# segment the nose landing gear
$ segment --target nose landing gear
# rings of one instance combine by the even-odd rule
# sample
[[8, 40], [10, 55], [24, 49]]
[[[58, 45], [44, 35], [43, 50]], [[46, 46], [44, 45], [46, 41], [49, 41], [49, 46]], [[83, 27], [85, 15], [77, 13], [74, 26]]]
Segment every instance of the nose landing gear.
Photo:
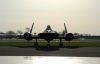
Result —
[[49, 45], [50, 41], [48, 41], [47, 48], [50, 48], [50, 43]]

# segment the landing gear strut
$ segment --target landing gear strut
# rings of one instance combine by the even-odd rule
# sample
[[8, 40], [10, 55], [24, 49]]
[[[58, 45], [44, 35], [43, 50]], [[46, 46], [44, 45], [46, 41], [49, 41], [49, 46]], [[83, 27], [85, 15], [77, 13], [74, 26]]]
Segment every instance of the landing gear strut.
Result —
[[37, 40], [36, 38], [34, 45], [36, 48], [38, 45]]
[[29, 43], [29, 40], [27, 40], [27, 43]]
[[63, 46], [62, 39], [60, 39], [59, 47], [62, 47]]
[[49, 45], [50, 41], [48, 41], [47, 48], [50, 48], [50, 43]]
[[67, 42], [70, 44], [70, 41]]

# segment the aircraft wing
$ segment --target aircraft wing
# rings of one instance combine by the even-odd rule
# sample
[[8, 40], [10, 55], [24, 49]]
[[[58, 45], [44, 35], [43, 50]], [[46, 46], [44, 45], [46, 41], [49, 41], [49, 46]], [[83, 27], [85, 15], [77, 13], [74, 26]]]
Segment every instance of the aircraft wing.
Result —
[[[58, 38], [54, 38], [57, 39], [64, 39], [68, 36], [59, 36]], [[76, 35], [75, 37], [74, 35], [73, 39], [77, 39]]]

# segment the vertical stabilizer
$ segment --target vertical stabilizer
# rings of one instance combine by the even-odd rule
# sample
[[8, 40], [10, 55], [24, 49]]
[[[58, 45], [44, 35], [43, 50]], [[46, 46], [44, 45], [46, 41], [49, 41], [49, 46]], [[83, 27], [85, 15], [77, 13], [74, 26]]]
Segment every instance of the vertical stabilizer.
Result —
[[65, 23], [64, 22], [65, 32], [66, 33], [68, 33]]
[[33, 22], [30, 32], [31, 34], [33, 29], [34, 24]]

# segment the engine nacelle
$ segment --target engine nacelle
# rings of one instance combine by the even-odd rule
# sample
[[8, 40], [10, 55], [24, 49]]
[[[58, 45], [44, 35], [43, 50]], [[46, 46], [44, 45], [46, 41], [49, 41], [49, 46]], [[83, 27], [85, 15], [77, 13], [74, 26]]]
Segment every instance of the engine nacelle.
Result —
[[74, 39], [74, 35], [71, 33], [67, 33], [65, 36], [65, 40], [68, 41], [70, 41]]
[[32, 40], [32, 35], [29, 33], [25, 33], [24, 35], [24, 39], [27, 40]]

